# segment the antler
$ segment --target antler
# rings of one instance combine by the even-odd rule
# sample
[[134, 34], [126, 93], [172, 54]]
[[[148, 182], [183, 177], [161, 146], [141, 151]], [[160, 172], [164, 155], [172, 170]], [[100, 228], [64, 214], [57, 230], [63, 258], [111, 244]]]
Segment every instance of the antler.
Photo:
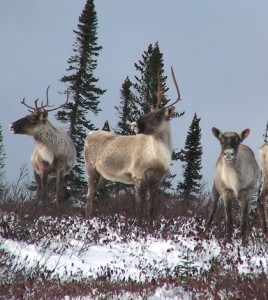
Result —
[[67, 90], [66, 95], [67, 95], [66, 100], [65, 102], [57, 107], [50, 109], [46, 109], [46, 107], [53, 107], [53, 105], [49, 105], [49, 101], [48, 92], [50, 85], [49, 85], [46, 91], [46, 103], [44, 104], [42, 100], [41, 102], [41, 106], [38, 106], [38, 102], [39, 98], [38, 98], [34, 101], [35, 105], [35, 107], [29, 105], [25, 103], [25, 98], [20, 102], [27, 107], [30, 112], [35, 112], [33, 111], [42, 112], [50, 112], [58, 109], [66, 105], [69, 99], [69, 90]]
[[181, 100], [180, 95], [179, 87], [178, 86], [175, 76], [172, 65], [171, 68], [172, 77], [177, 91], [178, 96], [176, 100], [171, 104], [165, 107], [165, 110], [170, 107], [174, 105], [180, 100]]
[[21, 103], [27, 107], [29, 112], [40, 111], [40, 109], [37, 105], [38, 100], [39, 100], [38, 98], [34, 101], [35, 105], [35, 107], [33, 107], [25, 103], [25, 96], [21, 102]]

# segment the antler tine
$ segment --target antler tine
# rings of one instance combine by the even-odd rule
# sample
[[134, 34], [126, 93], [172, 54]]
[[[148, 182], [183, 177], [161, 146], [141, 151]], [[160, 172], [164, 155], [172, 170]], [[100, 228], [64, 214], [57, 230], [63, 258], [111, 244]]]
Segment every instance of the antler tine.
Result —
[[175, 77], [175, 76], [172, 65], [171, 67], [171, 70], [172, 76], [177, 92], [178, 96], [176, 100], [174, 100], [176, 101], [164, 108], [166, 109], [172, 106], [178, 102], [180, 99], [181, 101], [179, 88]]
[[48, 91], [50, 87], [50, 86], [49, 84], [46, 90], [46, 101], [45, 105], [42, 99], [41, 106], [44, 112], [45, 111], [47, 110], [44, 108], [48, 107], [52, 107], [55, 105], [49, 105], [49, 102]]
[[[49, 112], [56, 110], [66, 105], [69, 99], [69, 95], [70, 93], [68, 89], [67, 88], [66, 94], [67, 96], [65, 102], [57, 107], [56, 107], [52, 109], [48, 109], [48, 110], [43, 107], [44, 111]], [[48, 89], [47, 90], [48, 92]]]
[[38, 98], [34, 101], [35, 105], [35, 107], [28, 105], [25, 101], [25, 96], [21, 102], [21, 104], [25, 105], [28, 109], [30, 113], [31, 112], [38, 111], [41, 109], [37, 106]]
[[40, 111], [40, 110], [42, 106], [40, 107], [38, 107], [38, 102], [39, 98], [38, 98], [34, 101], [35, 105], [35, 110]]
[[162, 102], [164, 93], [162, 87], [161, 89], [160, 76], [160, 71], [159, 69], [157, 78], [158, 82], [158, 89], [156, 93], [157, 101], [156, 108], [163, 108], [163, 106]]
[[45, 107], [52, 107], [55, 105], [49, 105], [49, 102], [48, 91], [50, 87], [50, 85], [48, 85], [46, 92], [46, 102]]
[[46, 101], [45, 105], [43, 101], [41, 101], [41, 106], [38, 106], [39, 97], [34, 102], [35, 106], [31, 106], [26, 103], [25, 100], [25, 96], [21, 102], [21, 103], [27, 107], [30, 112], [34, 112], [35, 111], [39, 112], [43, 111], [46, 112], [50, 112], [58, 109], [66, 105], [69, 99], [69, 93], [70, 95], [68, 88], [66, 94], [67, 94], [66, 101], [62, 104], [57, 107], [56, 107], [52, 109], [46, 109], [46, 107], [54, 107], [54, 105], [49, 105], [48, 91], [50, 86], [51, 85], [49, 85], [46, 91]]

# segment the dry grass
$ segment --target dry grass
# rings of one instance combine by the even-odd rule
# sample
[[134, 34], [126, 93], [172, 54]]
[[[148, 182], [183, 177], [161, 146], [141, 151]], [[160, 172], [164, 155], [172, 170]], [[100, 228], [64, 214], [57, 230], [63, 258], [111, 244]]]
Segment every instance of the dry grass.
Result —
[[[268, 299], [268, 280], [265, 272], [251, 273], [243, 275], [237, 273], [237, 261], [230, 261], [228, 270], [223, 262], [215, 259], [208, 271], [204, 271], [201, 276], [197, 276], [193, 267], [187, 265], [181, 266], [169, 273], [165, 277], [161, 276], [145, 282], [139, 282], [127, 279], [120, 281], [111, 281], [108, 271], [95, 279], [89, 278], [81, 280], [79, 275], [74, 276], [67, 282], [62, 282], [60, 278], [51, 278], [49, 271], [39, 266], [27, 273], [23, 265], [18, 269], [12, 257], [1, 249], [0, 256], [0, 299], [62, 299], [66, 295], [80, 299], [84, 296], [90, 296], [94, 299], [123, 299], [146, 299], [159, 288], [164, 286], [166, 290], [173, 290], [174, 295], [181, 295], [186, 292], [194, 299]], [[149, 233], [153, 235], [169, 238], [179, 230], [179, 223], [183, 224], [185, 218], [193, 218], [198, 234], [195, 238], [201, 239], [207, 239], [203, 231], [202, 226], [207, 210], [207, 206], [203, 200], [200, 207], [197, 200], [189, 207], [185, 208], [180, 198], [159, 195], [158, 217], [166, 219], [165, 225], [156, 222], [152, 225], [145, 222], [141, 225], [137, 225], [134, 214], [134, 199], [132, 195], [125, 194], [115, 197], [109, 197], [100, 194], [95, 203], [95, 214], [104, 222], [108, 222], [114, 230], [119, 230], [116, 216], [120, 215], [128, 220], [124, 228], [120, 228], [121, 240], [127, 240], [134, 225], [139, 227], [139, 234], [145, 236]], [[38, 219], [45, 214], [33, 200], [33, 193], [28, 189], [27, 184], [23, 183], [15, 187], [7, 186], [0, 199], [0, 235], [5, 238], [29, 242], [43, 238], [47, 235], [58, 234], [54, 232], [47, 232], [47, 226], [45, 222], [36, 226]], [[85, 211], [85, 201], [83, 196], [80, 201], [81, 207], [74, 206], [72, 201], [68, 201], [61, 206], [59, 211], [53, 203], [49, 206], [46, 215], [59, 220], [74, 216], [84, 219]], [[250, 216], [251, 239], [256, 242], [256, 247], [262, 243], [268, 243], [263, 241], [259, 229], [259, 224], [256, 209], [253, 205]], [[213, 229], [213, 234], [220, 242], [224, 249], [224, 219], [222, 209], [219, 208]], [[92, 231], [92, 236], [98, 239], [98, 233]], [[238, 226], [239, 219], [235, 217], [235, 226]], [[174, 219], [180, 220], [175, 225]]]

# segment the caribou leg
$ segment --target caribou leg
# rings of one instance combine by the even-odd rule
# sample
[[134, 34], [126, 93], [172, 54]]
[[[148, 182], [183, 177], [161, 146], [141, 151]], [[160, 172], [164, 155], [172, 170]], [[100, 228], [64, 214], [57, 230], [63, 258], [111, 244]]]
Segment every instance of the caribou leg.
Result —
[[136, 215], [140, 223], [144, 213], [143, 206], [144, 208], [144, 203], [146, 196], [146, 189], [144, 180], [140, 179], [135, 179], [134, 182], [135, 193], [136, 203]]
[[43, 205], [45, 209], [47, 208], [48, 200], [48, 174], [45, 172], [44, 172], [41, 177], [41, 200]]
[[224, 193], [223, 197], [224, 201], [225, 213], [226, 224], [226, 228], [227, 242], [231, 243], [231, 239], [233, 230], [233, 226], [232, 209], [232, 203], [235, 198], [236, 197], [232, 197], [233, 192], [226, 192], [228, 193]]
[[41, 178], [39, 174], [35, 172], [34, 171], [34, 175], [36, 186], [36, 192], [35, 199], [38, 205], [39, 203], [42, 199], [41, 198], [41, 188], [42, 190], [41, 182]]
[[56, 198], [58, 208], [59, 206], [62, 202], [64, 198], [64, 177], [62, 169], [57, 172], [56, 183]]
[[206, 231], [208, 231], [209, 227], [210, 227], [214, 217], [218, 204], [218, 202], [220, 195], [218, 191], [215, 186], [216, 185], [213, 185], [212, 198], [211, 204], [209, 210], [209, 215], [206, 224]]
[[158, 207], [158, 201], [156, 193], [158, 186], [158, 184], [156, 183], [152, 184], [150, 184], [147, 191], [147, 213], [148, 219], [150, 219], [155, 218]]
[[90, 173], [90, 175], [88, 177], [88, 190], [86, 198], [87, 198], [87, 203], [86, 218], [89, 218], [93, 213], [93, 200], [95, 192], [96, 192], [98, 183], [100, 178], [100, 174], [95, 170], [91, 170]]
[[264, 235], [267, 237], [267, 229], [268, 211], [267, 205], [268, 195], [268, 190], [264, 188], [261, 193], [260, 197], [258, 198], [257, 203], [259, 215], [261, 227]]
[[242, 191], [241, 194], [240, 198], [241, 200], [241, 217], [240, 228], [240, 232], [242, 240], [242, 245], [244, 246], [246, 243], [246, 239], [247, 223], [247, 219], [249, 202], [248, 191]]

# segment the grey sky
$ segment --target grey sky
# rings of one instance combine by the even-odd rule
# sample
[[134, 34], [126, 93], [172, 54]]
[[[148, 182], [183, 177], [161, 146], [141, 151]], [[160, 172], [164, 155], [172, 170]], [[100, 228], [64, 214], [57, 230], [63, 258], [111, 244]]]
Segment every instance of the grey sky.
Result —
[[[97, 126], [102, 126], [107, 118], [113, 127], [116, 123], [114, 106], [119, 104], [121, 86], [127, 75], [132, 80], [136, 74], [134, 66], [150, 43], [159, 42], [160, 49], [164, 56], [165, 72], [168, 77], [169, 97], [176, 98], [176, 92], [170, 74], [170, 66], [173, 65], [183, 100], [176, 105], [178, 111], [185, 111], [185, 116], [172, 120], [173, 146], [179, 148], [184, 147], [186, 135], [195, 112], [201, 119], [203, 154], [203, 170], [204, 178], [211, 188], [215, 163], [220, 150], [219, 144], [211, 132], [211, 127], [215, 126], [224, 131], [241, 131], [246, 128], [251, 128], [251, 134], [245, 141], [254, 151], [257, 157], [259, 147], [262, 143], [265, 126], [268, 119], [267, 109], [268, 89], [268, 1], [231, 0], [223, 1], [139, 0], [132, 1], [120, 0], [95, 0], [98, 22], [98, 44], [104, 47], [100, 53], [96, 75], [100, 78], [98, 86], [108, 91], [100, 98], [102, 111], [97, 117], [89, 115]], [[71, 56], [75, 35], [72, 30], [77, 28], [78, 20], [86, 1], [76, 0], [60, 0], [20, 1], [11, 0], [0, 2], [0, 38], [1, 106], [0, 119], [3, 129], [6, 157], [7, 180], [16, 180], [19, 174], [19, 169], [25, 162], [29, 163], [33, 145], [31, 137], [10, 134], [8, 124], [27, 114], [27, 109], [19, 103], [24, 96], [29, 103], [37, 98], [44, 99], [47, 86], [50, 84], [50, 102], [58, 104], [64, 100], [64, 96], [57, 93], [66, 89], [59, 79], [66, 74], [67, 60]], [[182, 171], [181, 165], [171, 169], [181, 177]], [[51, 121], [57, 123], [51, 114]]]

